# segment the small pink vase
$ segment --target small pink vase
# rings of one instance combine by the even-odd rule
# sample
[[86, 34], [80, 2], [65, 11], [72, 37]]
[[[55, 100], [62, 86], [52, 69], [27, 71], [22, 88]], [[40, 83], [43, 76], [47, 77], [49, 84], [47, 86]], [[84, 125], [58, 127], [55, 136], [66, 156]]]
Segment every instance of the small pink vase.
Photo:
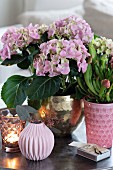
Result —
[[36, 161], [37, 160], [42, 160], [48, 157], [51, 153], [54, 146], [54, 136], [52, 132], [44, 123], [36, 124], [32, 123], [29, 123], [21, 133], [19, 137], [19, 142], [18, 140], [20, 150], [23, 155], [28, 159]]
[[110, 148], [112, 146], [113, 132], [113, 103], [109, 104], [101, 104], [93, 103], [85, 101], [84, 102], [84, 110], [86, 126], [87, 141], [88, 143], [92, 143], [97, 144], [103, 147]]

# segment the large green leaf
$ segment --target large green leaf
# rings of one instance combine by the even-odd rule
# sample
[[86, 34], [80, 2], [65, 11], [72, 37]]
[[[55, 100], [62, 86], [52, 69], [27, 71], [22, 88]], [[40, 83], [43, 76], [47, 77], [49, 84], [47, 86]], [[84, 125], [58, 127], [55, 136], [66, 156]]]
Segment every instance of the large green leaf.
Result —
[[60, 78], [58, 76], [54, 77], [48, 77], [44, 76], [46, 77], [38, 76], [40, 77], [36, 77], [31, 84], [27, 90], [27, 94], [29, 99], [33, 100], [42, 99], [49, 97], [53, 95], [59, 90], [60, 86]]
[[25, 90], [28, 86], [29, 84], [28, 80], [30, 79], [27, 77], [26, 77], [18, 75], [13, 75], [15, 76], [12, 76], [9, 78], [8, 79], [4, 84], [2, 88], [2, 90], [1, 95], [3, 100], [7, 106], [7, 107], [11, 108], [12, 107], [16, 107], [16, 105], [20, 105], [24, 102], [26, 98], [26, 94]]
[[2, 65], [10, 65], [17, 64], [21, 62], [26, 59], [26, 56], [18, 55], [20, 54], [14, 54], [16, 55], [12, 55], [11, 58], [12, 59], [5, 59], [2, 63]]

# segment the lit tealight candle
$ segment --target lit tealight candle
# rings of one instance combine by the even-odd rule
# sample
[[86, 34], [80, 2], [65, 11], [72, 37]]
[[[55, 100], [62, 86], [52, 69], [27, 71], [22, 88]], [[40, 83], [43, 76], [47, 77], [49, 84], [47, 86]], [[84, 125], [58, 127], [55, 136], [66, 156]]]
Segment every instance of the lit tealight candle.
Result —
[[18, 141], [19, 140], [19, 136], [13, 132], [9, 133], [5, 138], [5, 141], [10, 143], [14, 143]]
[[7, 152], [18, 152], [19, 150], [18, 142], [19, 138], [19, 136], [25, 125], [25, 121], [20, 120], [20, 118], [18, 117], [15, 109], [4, 109], [6, 110], [2, 110], [1, 113], [0, 117], [2, 121], [1, 133], [2, 139], [2, 149], [6, 151]]

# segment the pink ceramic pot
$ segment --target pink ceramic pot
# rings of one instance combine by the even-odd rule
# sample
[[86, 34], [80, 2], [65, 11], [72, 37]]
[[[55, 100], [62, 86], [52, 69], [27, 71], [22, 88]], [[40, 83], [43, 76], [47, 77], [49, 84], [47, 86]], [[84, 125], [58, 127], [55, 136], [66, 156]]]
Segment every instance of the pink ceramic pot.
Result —
[[30, 123], [29, 123], [21, 133], [19, 139], [19, 147], [22, 154], [27, 158], [31, 160], [42, 160], [48, 157], [51, 153], [54, 146], [54, 136], [50, 129], [43, 123], [38, 124]]
[[113, 103], [109, 104], [101, 104], [93, 103], [85, 101], [84, 102], [84, 112], [85, 116], [86, 126], [87, 142], [90, 143], [94, 143], [104, 147], [109, 148], [112, 146], [113, 132]]

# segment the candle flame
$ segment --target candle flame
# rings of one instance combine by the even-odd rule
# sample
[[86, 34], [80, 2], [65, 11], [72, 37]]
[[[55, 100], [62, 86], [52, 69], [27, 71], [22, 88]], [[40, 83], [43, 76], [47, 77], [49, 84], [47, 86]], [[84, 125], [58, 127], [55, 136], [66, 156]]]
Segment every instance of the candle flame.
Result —
[[18, 141], [19, 140], [19, 136], [16, 134], [14, 133], [16, 132], [12, 132], [8, 134], [5, 138], [6, 141], [10, 143], [13, 143]]
[[45, 116], [45, 112], [43, 110], [41, 113], [41, 117], [44, 118]]
[[39, 110], [39, 111], [41, 118], [45, 118], [46, 116], [46, 109], [43, 105]]

